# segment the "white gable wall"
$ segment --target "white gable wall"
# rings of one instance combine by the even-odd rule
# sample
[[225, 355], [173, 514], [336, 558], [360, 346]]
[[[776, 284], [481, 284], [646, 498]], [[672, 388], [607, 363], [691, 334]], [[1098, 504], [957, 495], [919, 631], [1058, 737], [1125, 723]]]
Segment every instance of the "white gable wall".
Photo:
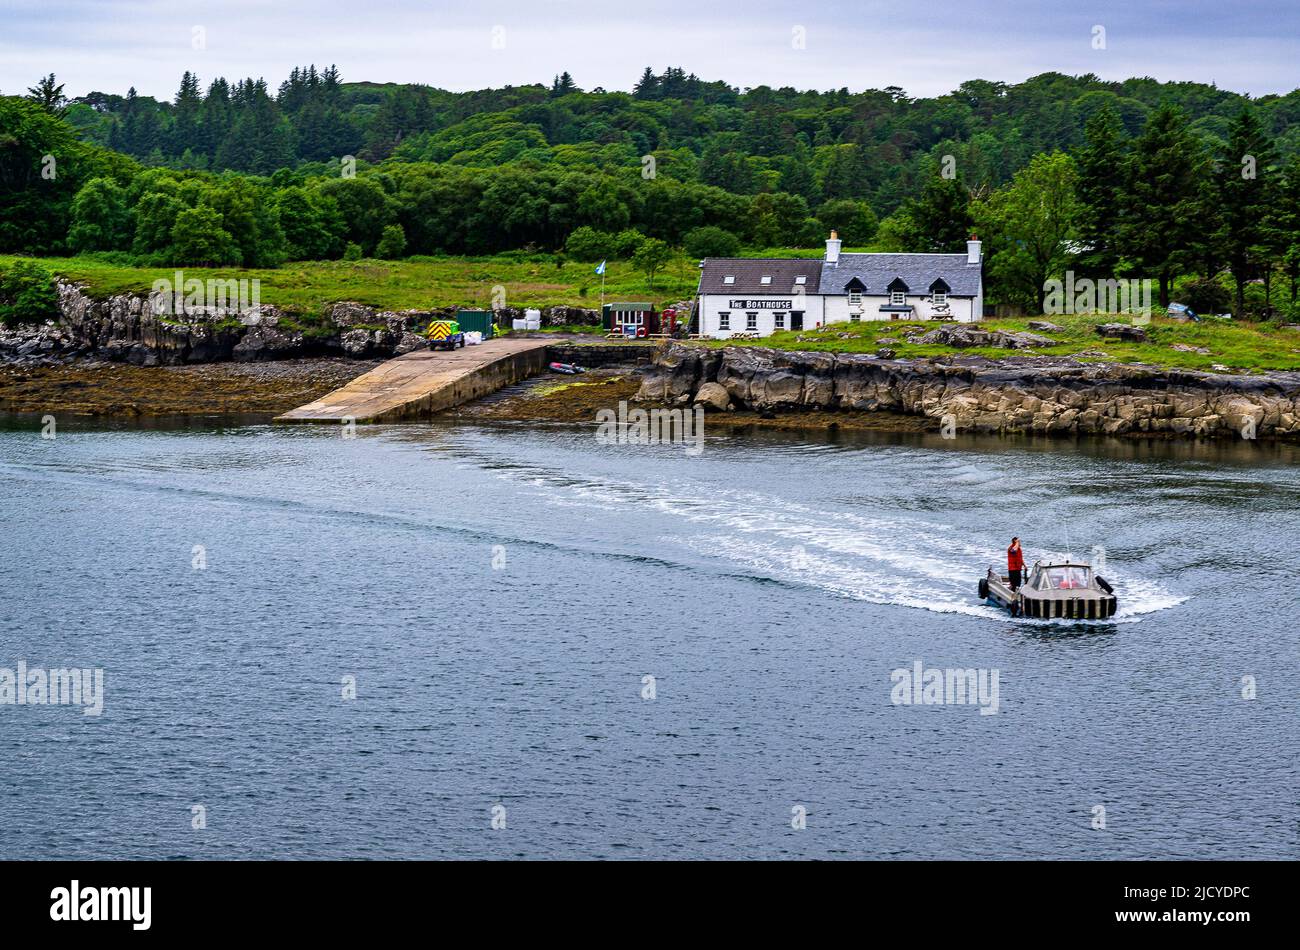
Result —
[[[707, 294], [700, 296], [700, 333], [714, 339], [725, 339], [736, 333], [755, 332], [765, 337], [775, 331], [775, 314], [785, 314], [784, 329], [790, 330], [792, 311], [804, 311], [803, 329], [810, 330], [825, 322], [824, 307], [826, 298], [813, 294], [757, 295], [739, 292], [725, 295]], [[757, 330], [747, 330], [747, 314], [753, 312], [757, 317]], [[729, 329], [723, 330], [720, 326], [722, 312], [730, 314]]]

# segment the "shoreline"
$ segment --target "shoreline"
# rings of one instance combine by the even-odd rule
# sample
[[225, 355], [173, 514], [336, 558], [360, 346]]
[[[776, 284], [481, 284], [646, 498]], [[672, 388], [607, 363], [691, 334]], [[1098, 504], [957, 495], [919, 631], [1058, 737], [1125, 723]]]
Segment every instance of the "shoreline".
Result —
[[[117, 362], [79, 360], [48, 365], [0, 362], [0, 413], [16, 417], [73, 416], [83, 421], [168, 427], [217, 422], [269, 422], [275, 415], [322, 396], [384, 361], [320, 357], [307, 359], [244, 363], [229, 362], [183, 366], [138, 367]], [[616, 365], [595, 368], [576, 376], [544, 373], [459, 407], [439, 413], [431, 421], [592, 426], [600, 409], [616, 409], [620, 400], [645, 409], [670, 408], [670, 403], [637, 399], [661, 370], [656, 366]], [[737, 406], [729, 411], [709, 411], [706, 426], [732, 432], [771, 432], [831, 436], [839, 433], [941, 435], [941, 420], [933, 416], [890, 409], [751, 408]], [[1002, 430], [1005, 435], [1071, 440], [1087, 436], [1142, 442], [1226, 444], [1243, 439], [1220, 432], [1197, 435], [1167, 431], [1080, 432]], [[1259, 442], [1291, 446], [1300, 442], [1295, 436], [1263, 436]]]

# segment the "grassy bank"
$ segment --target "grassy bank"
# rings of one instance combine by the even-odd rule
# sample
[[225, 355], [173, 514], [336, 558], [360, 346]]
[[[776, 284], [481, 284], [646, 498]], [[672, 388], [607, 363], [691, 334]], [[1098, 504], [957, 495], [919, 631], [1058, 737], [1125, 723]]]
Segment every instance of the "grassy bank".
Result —
[[[504, 287], [504, 307], [563, 306], [599, 308], [602, 283], [592, 264], [567, 261], [559, 265], [547, 256], [502, 255], [493, 257], [415, 258], [403, 261], [334, 261], [289, 263], [277, 269], [183, 268], [186, 279], [258, 279], [261, 302], [303, 314], [319, 314], [326, 305], [341, 301], [354, 301], [385, 310], [455, 307], [490, 308], [496, 287]], [[698, 280], [697, 262], [680, 256], [656, 274], [652, 291], [644, 274], [625, 261], [609, 261], [605, 278], [605, 301], [646, 300], [664, 305], [693, 296]], [[86, 284], [93, 296], [148, 292], [157, 278], [172, 279], [177, 268], [148, 268], [121, 266], [81, 257], [38, 259], [47, 269], [63, 278]], [[0, 254], [0, 270], [20, 258]]]
[[[765, 339], [732, 345], [758, 345], [790, 350], [873, 353], [885, 346], [901, 358], [933, 357], [956, 354], [981, 355], [996, 358], [1012, 355], [1081, 355], [1082, 361], [1145, 363], [1160, 366], [1212, 371], [1216, 364], [1235, 370], [1300, 370], [1300, 331], [1273, 324], [1207, 320], [1200, 323], [1182, 323], [1158, 316], [1146, 327], [1149, 342], [1135, 343], [1102, 338], [1095, 329], [1101, 323], [1128, 322], [1128, 317], [1090, 315], [1043, 318], [1063, 328], [1061, 332], [1030, 331], [1028, 319], [991, 319], [980, 324], [982, 328], [1033, 332], [1059, 341], [1055, 346], [1022, 350], [991, 348], [958, 348], [942, 345], [920, 345], [906, 342], [906, 334], [934, 329], [935, 323], [867, 322], [855, 324], [837, 323], [818, 331], [781, 332]], [[1175, 344], [1207, 350], [1203, 352], [1175, 349]]]

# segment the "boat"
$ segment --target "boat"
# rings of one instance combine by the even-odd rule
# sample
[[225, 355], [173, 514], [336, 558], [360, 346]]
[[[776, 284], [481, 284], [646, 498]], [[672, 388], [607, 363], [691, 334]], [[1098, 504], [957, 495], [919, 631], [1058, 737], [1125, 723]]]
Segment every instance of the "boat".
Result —
[[1115, 615], [1117, 608], [1117, 599], [1110, 584], [1094, 572], [1091, 565], [1068, 559], [1051, 563], [1036, 562], [1017, 591], [1011, 588], [1009, 576], [1000, 574], [991, 566], [978, 584], [979, 597], [993, 604], [1008, 609], [1012, 615], [1035, 618], [1106, 619]]
[[570, 364], [558, 362], [550, 362], [549, 367], [550, 371], [566, 374], [577, 374], [585, 372], [584, 368], [575, 364]]

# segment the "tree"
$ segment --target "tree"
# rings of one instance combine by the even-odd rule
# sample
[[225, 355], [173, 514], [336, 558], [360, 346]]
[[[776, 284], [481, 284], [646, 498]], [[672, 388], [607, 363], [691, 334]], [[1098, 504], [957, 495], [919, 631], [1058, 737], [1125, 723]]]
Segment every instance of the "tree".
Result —
[[200, 137], [200, 117], [203, 103], [197, 75], [186, 70], [183, 76], [175, 101], [172, 126], [170, 136], [170, 149], [172, 154], [183, 155], [188, 149], [192, 154], [201, 146]]
[[0, 323], [11, 325], [43, 321], [57, 315], [58, 301], [53, 275], [36, 261], [18, 260], [0, 272]]
[[867, 245], [875, 235], [879, 225], [878, 219], [866, 203], [850, 199], [836, 199], [825, 203], [817, 210], [816, 217], [817, 221], [825, 233], [821, 236], [826, 238], [831, 230], [836, 231], [844, 246], [859, 247]]
[[550, 92], [551, 98], [557, 98], [575, 92], [580, 91], [569, 73], [566, 71], [555, 77]]
[[633, 255], [632, 262], [637, 268], [646, 274], [649, 290], [653, 291], [653, 282], [655, 273], [672, 259], [672, 252], [666, 242], [655, 238], [647, 238], [641, 244]]
[[634, 86], [632, 95], [637, 99], [659, 99], [659, 81], [650, 66], [646, 66], [640, 78]]
[[905, 243], [904, 250], [927, 253], [956, 253], [964, 251], [972, 228], [969, 193], [959, 178], [948, 179], [937, 175], [928, 180], [919, 198], [906, 201], [900, 210], [901, 235]]
[[177, 265], [210, 266], [237, 265], [240, 261], [240, 251], [231, 234], [222, 227], [222, 217], [220, 213], [208, 206], [201, 205], [182, 211], [177, 217], [172, 234], [172, 259]]
[[751, 236], [754, 243], [761, 247], [792, 246], [797, 244], [808, 212], [807, 203], [800, 197], [777, 192], [755, 195], [751, 203]]
[[1239, 318], [1245, 310], [1245, 283], [1257, 273], [1262, 273], [1267, 281], [1277, 243], [1270, 226], [1275, 204], [1277, 181], [1273, 148], [1253, 111], [1243, 108], [1233, 123], [1231, 134], [1215, 176], [1217, 202], [1221, 222], [1218, 238], [1236, 286], [1234, 314]]
[[68, 236], [68, 244], [76, 252], [125, 250], [131, 246], [132, 217], [127, 201], [126, 192], [112, 178], [98, 177], [90, 180], [77, 193], [72, 206], [72, 221]]
[[1152, 114], [1142, 133], [1134, 142], [1124, 166], [1124, 214], [1118, 232], [1120, 254], [1147, 273], [1154, 273], [1159, 283], [1159, 304], [1167, 308], [1173, 277], [1187, 262], [1195, 242], [1197, 212], [1201, 204], [1201, 183], [1205, 170], [1205, 161], [1200, 144], [1188, 130], [1186, 116], [1173, 106], [1165, 104]]
[[405, 235], [401, 226], [396, 224], [386, 226], [383, 230], [381, 238], [376, 248], [376, 257], [386, 260], [399, 259], [404, 256], [406, 245]]
[[1082, 207], [1077, 196], [1078, 173], [1074, 161], [1063, 152], [1035, 155], [1028, 166], [1016, 174], [1011, 184], [997, 191], [978, 208], [979, 223], [989, 254], [987, 269], [991, 276], [1002, 283], [1008, 297], [1035, 313], [1040, 311], [1046, 282], [1063, 271], [1070, 257], [1069, 244], [1077, 235], [1077, 226]]
[[564, 245], [566, 253], [577, 261], [590, 263], [600, 261], [614, 254], [613, 238], [610, 234], [596, 230], [588, 226], [581, 226], [572, 231]]
[[63, 93], [64, 85], [56, 82], [55, 75], [52, 73], [38, 81], [37, 85], [28, 88], [28, 97], [39, 104], [47, 111], [61, 118], [66, 114], [67, 97]]
[[721, 258], [736, 257], [740, 252], [740, 241], [734, 234], [715, 226], [705, 226], [688, 231], [683, 239], [684, 249], [689, 256], [695, 258]]
[[1078, 151], [1079, 191], [1081, 210], [1079, 233], [1081, 241], [1087, 247], [1080, 261], [1086, 270], [1096, 276], [1116, 274], [1119, 261], [1119, 232], [1124, 196], [1124, 169], [1125, 151], [1122, 126], [1116, 113], [1107, 105], [1095, 112], [1085, 125], [1086, 145]]
[[173, 194], [162, 191], [148, 191], [141, 196], [134, 208], [135, 232], [132, 248], [134, 254], [144, 256], [155, 254], [170, 255], [172, 235], [176, 221], [186, 206]]
[[382, 235], [384, 227], [391, 223], [394, 213], [393, 203], [377, 180], [371, 177], [329, 179], [317, 187], [324, 196], [334, 199], [346, 225], [345, 239], [359, 244], [366, 253], [373, 251]]
[[1300, 153], [1291, 160], [1280, 188], [1272, 223], [1274, 231], [1279, 237], [1279, 245], [1289, 284], [1289, 300], [1294, 316], [1297, 300], [1297, 285], [1300, 280]]
[[285, 237], [288, 260], [321, 260], [337, 257], [343, 249], [341, 237], [346, 227], [335, 201], [317, 191], [299, 187], [290, 187], [279, 190], [274, 197], [281, 229]]

